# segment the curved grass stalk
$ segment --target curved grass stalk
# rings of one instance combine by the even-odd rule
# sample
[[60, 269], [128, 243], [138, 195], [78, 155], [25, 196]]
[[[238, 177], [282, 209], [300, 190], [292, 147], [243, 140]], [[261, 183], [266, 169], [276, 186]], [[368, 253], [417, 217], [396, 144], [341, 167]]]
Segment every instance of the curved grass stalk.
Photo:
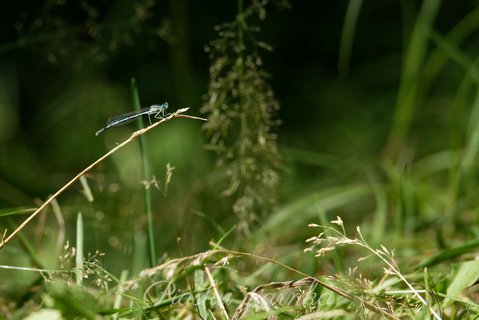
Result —
[[133, 132], [131, 136], [88, 166], [79, 173], [45, 201], [37, 210], [33, 213], [18, 227], [10, 234], [0, 242], [0, 250], [10, 241], [31, 221], [45, 208], [55, 199], [74, 183], [78, 180], [85, 174], [109, 157], [117, 151], [125, 146], [137, 138], [161, 124], [175, 118], [186, 118], [198, 120], [207, 121], [206, 119], [199, 117], [182, 114], [190, 108], [182, 108], [157, 122], [143, 129]]

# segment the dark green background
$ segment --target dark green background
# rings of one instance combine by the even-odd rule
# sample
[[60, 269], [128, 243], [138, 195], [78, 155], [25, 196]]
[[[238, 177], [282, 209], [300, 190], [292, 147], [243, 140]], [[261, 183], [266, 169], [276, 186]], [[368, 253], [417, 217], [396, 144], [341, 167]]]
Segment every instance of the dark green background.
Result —
[[[61, 6], [45, 1], [18, 1], [3, 4], [0, 25], [0, 208], [34, 205], [58, 189], [73, 176], [129, 135], [136, 125], [110, 130], [97, 138], [94, 133], [103, 126], [109, 116], [132, 110], [129, 80], [136, 79], [143, 106], [168, 101], [172, 110], [188, 106], [192, 115], [199, 115], [207, 91], [209, 60], [204, 48], [217, 37], [214, 26], [234, 20], [237, 10], [235, 1], [197, 1], [174, 0], [154, 2], [154, 6], [146, 8], [149, 16], [137, 24], [135, 7], [145, 6], [145, 2], [125, 1], [101, 1], [89, 3], [98, 13], [91, 18], [77, 1], [69, 1]], [[355, 30], [349, 71], [338, 72], [338, 55], [348, 1], [292, 1], [290, 9], [281, 9], [273, 4], [268, 6], [266, 20], [252, 19], [247, 23], [261, 28], [256, 37], [275, 48], [272, 52], [260, 50], [270, 83], [281, 106], [278, 117], [283, 122], [277, 129], [279, 146], [284, 158], [280, 207], [323, 186], [341, 186], [365, 179], [365, 172], [383, 158], [393, 119], [405, 52], [420, 5], [418, 1], [364, 1]], [[187, 252], [207, 245], [208, 240], [223, 235], [208, 218], [228, 230], [235, 222], [228, 200], [220, 194], [225, 186], [214, 173], [215, 155], [205, 149], [200, 122], [179, 119], [161, 126], [147, 135], [153, 174], [162, 182], [167, 161], [176, 168], [166, 198], [155, 189], [154, 200], [158, 238], [163, 245], [161, 251], [176, 247], [177, 237], [183, 238], [182, 249]], [[90, 205], [80, 193], [80, 184], [76, 184], [58, 198], [66, 220], [67, 239], [74, 239], [74, 224], [76, 213], [81, 211], [91, 232], [89, 248], [116, 248], [118, 253], [131, 255], [134, 234], [145, 227], [142, 205], [141, 166], [137, 145], [131, 145], [97, 167], [88, 176], [96, 200]], [[468, 107], [458, 116], [451, 107], [466, 70], [450, 60], [428, 91], [423, 102], [415, 111], [406, 146], [415, 160], [454, 147], [454, 138], [462, 139], [462, 130], [468, 118]], [[433, 26], [439, 34], [445, 34], [479, 5], [477, 1], [443, 1]], [[55, 238], [57, 226], [50, 212], [43, 225], [41, 219], [34, 221], [24, 232], [37, 232], [37, 244], [49, 244]], [[460, 52], [474, 60], [478, 50], [479, 34], [475, 31], [460, 46]], [[361, 224], [371, 211], [371, 200], [367, 200], [345, 211]], [[166, 30], [166, 36], [158, 36], [159, 29]], [[198, 216], [201, 211], [208, 219]]]

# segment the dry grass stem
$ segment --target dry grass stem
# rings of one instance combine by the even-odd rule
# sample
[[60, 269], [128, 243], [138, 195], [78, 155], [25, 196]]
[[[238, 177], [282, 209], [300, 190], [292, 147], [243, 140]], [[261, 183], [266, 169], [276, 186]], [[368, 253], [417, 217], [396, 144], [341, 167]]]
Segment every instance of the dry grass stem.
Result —
[[135, 132], [127, 139], [121, 143], [91, 164], [79, 173], [45, 201], [37, 210], [33, 213], [18, 227], [0, 243], [0, 250], [19, 232], [32, 220], [47, 206], [64, 191], [84, 175], [100, 163], [109, 157], [114, 153], [128, 144], [140, 136], [151, 130], [157, 126], [165, 122], [175, 118], [187, 118], [197, 120], [207, 121], [206, 119], [199, 117], [182, 114], [190, 108], [182, 108], [153, 124], [143, 129], [141, 129]]
[[[256, 288], [255, 290], [262, 290], [265, 288], [270, 288], [276, 286], [282, 287], [286, 283], [290, 286], [301, 286], [310, 283], [317, 284], [334, 293], [356, 303], [365, 307], [385, 319], [393, 319], [395, 320], [400, 319], [388, 311], [345, 291], [340, 288], [333, 286], [307, 274], [271, 258], [257, 255], [250, 253], [223, 249], [220, 250], [211, 250], [203, 252], [190, 256], [170, 260], [160, 265], [153, 268], [143, 270], [138, 277], [125, 283], [125, 288], [135, 288], [139, 282], [147, 278], [152, 277], [162, 271], [166, 271], [166, 278], [171, 279], [176, 272], [189, 266], [198, 266], [204, 264], [216, 255], [228, 255], [231, 257], [248, 257], [269, 263], [275, 264], [283, 268], [301, 276], [305, 278], [296, 281], [275, 283], [270, 283]], [[236, 315], [243, 312], [240, 307], [244, 306], [243, 302], [235, 312]], [[217, 265], [223, 263], [224, 257], [217, 262]], [[248, 295], [245, 299], [249, 299]], [[236, 318], [234, 314], [233, 319]]]
[[219, 292], [212, 275], [207, 266], [206, 265], [204, 269], [207, 276], [208, 278], [211, 286], [212, 286], [218, 305], [225, 319], [229, 320], [229, 317], [225, 307], [221, 299]]

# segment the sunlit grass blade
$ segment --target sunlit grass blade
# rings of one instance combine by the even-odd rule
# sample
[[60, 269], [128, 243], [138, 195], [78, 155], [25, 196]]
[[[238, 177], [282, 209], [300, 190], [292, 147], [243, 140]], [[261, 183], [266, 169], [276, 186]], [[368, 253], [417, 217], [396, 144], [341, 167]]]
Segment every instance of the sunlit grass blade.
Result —
[[86, 198], [88, 202], [93, 202], [94, 200], [93, 194], [87, 180], [85, 176], [81, 176], [80, 179], [79, 179], [83, 189], [82, 192]]
[[76, 233], [76, 245], [75, 266], [76, 282], [78, 286], [83, 286], [83, 271], [84, 253], [83, 255], [84, 236], [83, 221], [81, 212], [79, 212], [77, 216]]
[[212, 245], [212, 250], [214, 250], [221, 249], [221, 245], [224, 240], [235, 230], [236, 226], [233, 226], [228, 230], [215, 242], [214, 243], [210, 242], [211, 247]]
[[447, 293], [446, 306], [453, 300], [460, 298], [460, 296], [465, 289], [471, 286], [479, 280], [479, 260], [473, 260], [460, 263], [459, 267], [447, 289]]
[[[115, 296], [114, 304], [113, 309], [120, 311], [121, 304], [123, 296], [122, 295], [124, 290], [122, 286], [127, 279], [128, 277], [128, 270], [123, 270], [121, 273], [120, 278], [120, 282], [119, 280], [118, 287], [119, 287]], [[115, 320], [118, 318], [118, 314], [115, 313], [112, 317]]]

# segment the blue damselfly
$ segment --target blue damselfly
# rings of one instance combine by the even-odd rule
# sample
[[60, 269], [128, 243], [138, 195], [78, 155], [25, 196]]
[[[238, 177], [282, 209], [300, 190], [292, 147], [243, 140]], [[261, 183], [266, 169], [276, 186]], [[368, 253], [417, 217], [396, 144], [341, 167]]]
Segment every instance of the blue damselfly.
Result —
[[139, 110], [125, 113], [111, 117], [108, 120], [105, 127], [97, 131], [96, 134], [97, 136], [106, 130], [112, 127], [124, 125], [129, 123], [144, 115], [147, 115], [151, 125], [151, 116], [157, 119], [162, 119], [166, 116], [165, 112], [168, 107], [168, 103], [161, 104], [155, 104], [149, 107], [144, 108]]

